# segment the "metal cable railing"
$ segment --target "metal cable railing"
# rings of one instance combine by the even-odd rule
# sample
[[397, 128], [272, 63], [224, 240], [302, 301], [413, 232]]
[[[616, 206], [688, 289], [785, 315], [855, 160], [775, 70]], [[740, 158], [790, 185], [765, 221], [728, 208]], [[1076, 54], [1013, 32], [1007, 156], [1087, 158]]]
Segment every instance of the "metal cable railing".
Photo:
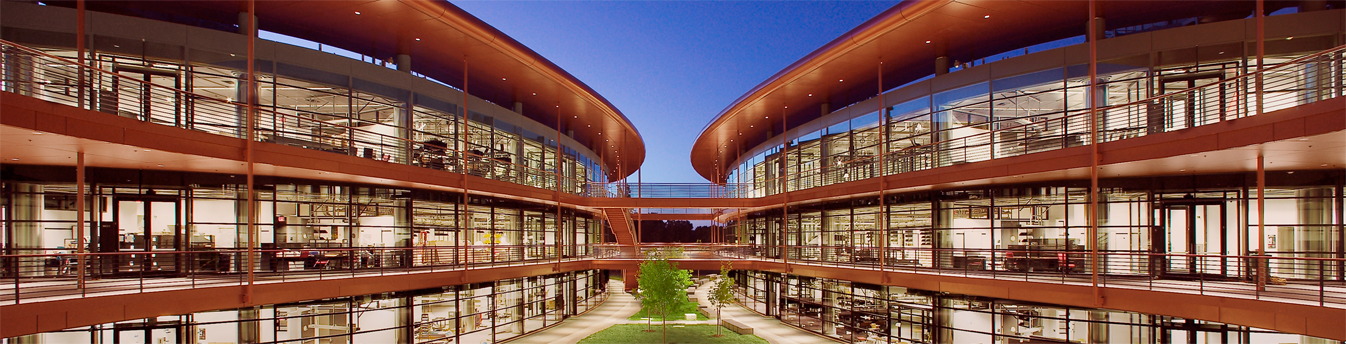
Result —
[[[673, 184], [653, 183], [625, 185], [626, 193], [589, 194], [590, 197], [696, 198], [754, 198], [781, 193], [787, 189], [794, 191], [870, 178], [1030, 154], [1086, 145], [1092, 142], [1088, 108], [1074, 108], [1065, 111], [1061, 117], [1039, 117], [1030, 123], [987, 129], [972, 125], [935, 132], [930, 135], [939, 139], [927, 144], [915, 145], [891, 151], [881, 157], [874, 155], [839, 160], [813, 168], [794, 170], [795, 158], [791, 156], [788, 180], [778, 177], [743, 183], [705, 184]], [[1346, 46], [1338, 46], [1249, 73], [1211, 83], [1122, 104], [1103, 106], [1097, 109], [1099, 143], [1105, 143], [1202, 126], [1256, 115], [1259, 102], [1264, 113], [1346, 96], [1346, 76], [1342, 71]], [[959, 106], [959, 108], [990, 107], [998, 98]], [[1255, 87], [1260, 80], [1263, 86], [1260, 99]], [[926, 115], [959, 110], [955, 108], [930, 112]], [[610, 187], [604, 184], [590, 186], [590, 189]]]
[[[71, 61], [36, 49], [0, 40], [0, 76], [0, 90], [56, 103], [152, 123], [237, 138], [247, 138], [248, 105], [233, 99], [198, 94]], [[551, 166], [536, 168], [517, 163], [510, 157], [493, 155], [456, 146], [453, 137], [418, 131], [414, 134], [420, 141], [389, 134], [401, 131], [398, 127], [385, 123], [261, 105], [255, 108], [255, 140], [369, 159], [442, 170], [554, 190], [559, 186], [561, 191], [574, 194], [586, 194], [588, 182], [583, 176], [562, 176]]]

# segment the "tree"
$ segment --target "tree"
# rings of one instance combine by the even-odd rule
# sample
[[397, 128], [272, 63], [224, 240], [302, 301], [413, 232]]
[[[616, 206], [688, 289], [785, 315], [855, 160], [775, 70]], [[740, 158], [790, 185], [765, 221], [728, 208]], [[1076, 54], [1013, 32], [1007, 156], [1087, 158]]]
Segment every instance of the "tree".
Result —
[[718, 325], [716, 337], [724, 336], [720, 332], [722, 328], [722, 320], [720, 311], [723, 307], [734, 303], [736, 300], [733, 293], [734, 282], [729, 276], [731, 263], [727, 262], [722, 262], [720, 273], [710, 291], [709, 300], [716, 308], [717, 314], [716, 316]]
[[680, 248], [658, 249], [649, 252], [645, 261], [641, 263], [639, 280], [641, 304], [648, 314], [653, 313], [661, 314], [664, 340], [667, 341], [667, 323], [668, 313], [687, 300], [685, 290], [691, 284], [689, 271], [677, 269], [676, 263], [668, 261], [668, 255], [680, 255]]

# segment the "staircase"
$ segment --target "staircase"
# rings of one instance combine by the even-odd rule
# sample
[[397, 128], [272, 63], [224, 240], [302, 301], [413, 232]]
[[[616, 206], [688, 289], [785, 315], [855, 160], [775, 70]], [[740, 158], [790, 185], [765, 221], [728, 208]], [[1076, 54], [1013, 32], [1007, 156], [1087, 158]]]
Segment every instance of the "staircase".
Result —
[[626, 208], [601, 208], [606, 217], [611, 228], [616, 238], [618, 244], [625, 245], [622, 249], [623, 256], [634, 257], [639, 257], [636, 253], [635, 244], [636, 246], [635, 229], [629, 213]]

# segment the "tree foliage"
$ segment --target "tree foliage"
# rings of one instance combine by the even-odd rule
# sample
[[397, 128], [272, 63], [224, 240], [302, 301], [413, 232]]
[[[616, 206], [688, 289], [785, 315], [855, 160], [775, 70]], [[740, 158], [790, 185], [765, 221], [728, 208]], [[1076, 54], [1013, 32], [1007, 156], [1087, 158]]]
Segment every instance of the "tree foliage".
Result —
[[664, 334], [666, 340], [667, 330], [666, 322], [669, 314], [679, 305], [687, 301], [685, 289], [691, 285], [690, 272], [686, 270], [678, 269], [675, 262], [668, 261], [668, 257], [682, 255], [679, 248], [666, 248], [650, 251], [647, 255], [645, 261], [641, 263], [638, 281], [640, 288], [639, 294], [642, 307], [652, 313], [661, 315], [663, 319]]
[[[717, 315], [717, 323], [722, 326], [722, 319], [720, 315], [720, 311], [723, 307], [734, 303], [736, 300], [733, 293], [734, 282], [729, 276], [731, 263], [727, 262], [722, 262], [719, 275], [716, 279], [710, 291], [709, 302], [716, 307]], [[720, 335], [717, 328], [717, 336]]]

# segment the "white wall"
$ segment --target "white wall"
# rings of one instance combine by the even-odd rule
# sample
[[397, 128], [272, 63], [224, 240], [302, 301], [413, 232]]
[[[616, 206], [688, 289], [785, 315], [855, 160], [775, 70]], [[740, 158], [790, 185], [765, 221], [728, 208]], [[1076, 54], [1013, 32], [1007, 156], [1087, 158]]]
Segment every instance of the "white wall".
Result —
[[992, 319], [991, 315], [987, 313], [959, 310], [952, 310], [952, 320], [955, 329], [953, 332], [953, 343], [968, 344], [992, 344], [992, 338], [989, 334], [960, 331], [960, 329], [965, 329], [983, 332], [990, 332], [992, 329]]

